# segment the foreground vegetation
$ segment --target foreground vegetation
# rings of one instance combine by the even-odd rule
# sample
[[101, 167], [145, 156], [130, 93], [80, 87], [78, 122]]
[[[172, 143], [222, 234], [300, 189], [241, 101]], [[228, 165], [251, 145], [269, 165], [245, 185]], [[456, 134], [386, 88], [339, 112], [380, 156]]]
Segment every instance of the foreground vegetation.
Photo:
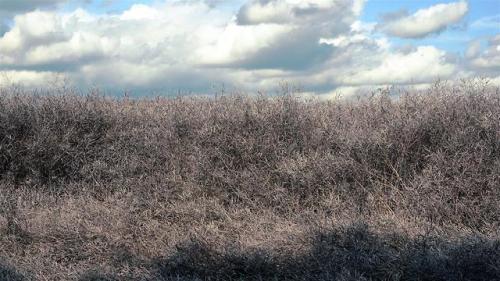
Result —
[[402, 93], [395, 99], [384, 91], [356, 101], [342, 100], [330, 101], [306, 100], [287, 95], [276, 97], [231, 97], [139, 100], [106, 98], [95, 94], [86, 96], [19, 94], [3, 88], [0, 95], [0, 280], [495, 280], [500, 274], [500, 90], [476, 81], [469, 81], [456, 85], [437, 84], [425, 93]]

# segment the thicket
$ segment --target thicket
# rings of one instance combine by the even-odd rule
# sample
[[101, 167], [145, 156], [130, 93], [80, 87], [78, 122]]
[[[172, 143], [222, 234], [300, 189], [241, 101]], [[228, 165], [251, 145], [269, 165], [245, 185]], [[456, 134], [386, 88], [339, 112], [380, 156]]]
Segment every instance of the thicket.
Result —
[[[199, 241], [187, 248], [179, 246], [179, 257], [147, 264], [166, 281], [176, 276], [207, 279], [277, 279], [398, 280], [492, 280], [500, 273], [499, 234], [490, 231], [499, 226], [500, 204], [500, 90], [478, 81], [467, 81], [456, 85], [437, 84], [421, 94], [402, 90], [394, 97], [385, 90], [357, 100], [340, 99], [329, 101], [296, 97], [289, 92], [279, 96], [227, 96], [142, 99], [112, 98], [96, 94], [82, 96], [71, 94], [56, 95], [15, 93], [3, 88], [0, 94], [0, 189], [3, 193], [3, 214], [11, 230], [16, 227], [17, 190], [51, 196], [77, 196], [84, 193], [101, 200], [118, 192], [140, 194], [146, 202], [153, 194], [159, 204], [181, 204], [198, 200], [217, 200], [224, 209], [248, 209], [251, 217], [264, 209], [286, 219], [310, 212], [334, 217], [347, 209], [358, 220], [377, 218], [378, 214], [388, 213], [425, 220], [439, 228], [450, 224], [465, 229], [464, 233], [495, 237], [482, 244], [470, 237], [461, 244], [446, 244], [444, 238], [426, 237], [436, 245], [420, 255], [418, 240], [388, 236], [380, 237], [363, 228], [330, 234], [323, 247], [295, 258], [262, 253], [229, 252], [219, 253]], [[325, 204], [328, 198], [335, 198], [340, 205]], [[301, 275], [294, 264], [308, 269]], [[93, 273], [84, 278], [99, 278]], [[392, 249], [387, 240], [397, 244]], [[212, 261], [208, 265], [199, 259]]]

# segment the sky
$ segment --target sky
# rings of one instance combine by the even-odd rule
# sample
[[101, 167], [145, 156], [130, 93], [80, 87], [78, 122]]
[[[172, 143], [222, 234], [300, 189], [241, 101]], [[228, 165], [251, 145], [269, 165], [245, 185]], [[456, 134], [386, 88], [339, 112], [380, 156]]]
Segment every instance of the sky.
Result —
[[457, 0], [453, 1], [409, 0], [170, 0], [0, 0], [0, 86], [18, 84], [28, 87], [42, 87], [65, 82], [82, 89], [96, 87], [114, 92], [126, 92], [144, 95], [183, 93], [209, 94], [221, 90], [248, 92], [273, 91], [285, 82], [299, 88], [303, 93], [325, 97], [341, 94], [349, 95], [368, 89], [391, 85], [417, 87], [424, 87], [438, 80], [478, 77], [488, 78], [492, 83], [500, 85], [500, 0]]

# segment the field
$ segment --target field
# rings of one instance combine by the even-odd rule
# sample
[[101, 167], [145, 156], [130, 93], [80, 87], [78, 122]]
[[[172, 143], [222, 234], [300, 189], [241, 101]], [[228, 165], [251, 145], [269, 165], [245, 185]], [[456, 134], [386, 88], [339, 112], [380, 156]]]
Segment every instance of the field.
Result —
[[425, 92], [401, 90], [396, 98], [381, 90], [365, 98], [327, 101], [299, 98], [288, 92], [278, 96], [229, 96], [139, 99], [106, 97], [97, 93], [82, 96], [70, 93], [33, 93], [13, 88], [0, 90], [0, 280], [414, 280], [498, 280], [500, 273], [500, 89], [473, 80], [455, 84], [437, 83]]

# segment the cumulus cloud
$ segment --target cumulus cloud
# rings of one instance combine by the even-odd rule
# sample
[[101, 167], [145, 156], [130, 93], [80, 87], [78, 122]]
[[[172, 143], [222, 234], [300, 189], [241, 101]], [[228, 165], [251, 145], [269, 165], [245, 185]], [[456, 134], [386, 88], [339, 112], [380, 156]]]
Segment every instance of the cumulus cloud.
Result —
[[37, 46], [59, 41], [65, 38], [59, 17], [53, 13], [36, 11], [18, 16], [16, 15], [14, 27], [0, 38], [0, 53], [10, 55], [22, 53], [27, 48], [31, 46]]
[[442, 31], [451, 25], [460, 22], [468, 12], [468, 3], [465, 1], [461, 1], [445, 4], [439, 4], [431, 6], [425, 9], [421, 9], [410, 15], [407, 12], [403, 13], [399, 12], [395, 14], [387, 15], [383, 18], [386, 20], [378, 26], [379, 29], [389, 35], [404, 38], [421, 38]]
[[[486, 73], [491, 72], [500, 75], [500, 35], [496, 35], [489, 38], [488, 42], [488, 46], [485, 50], [481, 52], [480, 45], [476, 48], [474, 45], [470, 45], [468, 49], [473, 48], [475, 52], [467, 52], [469, 61], [469, 65], [471, 69], [481, 73], [481, 72]], [[480, 44], [480, 42], [476, 40], [476, 44]]]
[[217, 80], [209, 73], [215, 73], [206, 67], [217, 68], [211, 64], [228, 64], [244, 59], [266, 46], [275, 42], [277, 37], [291, 28], [284, 26], [274, 28], [266, 27], [244, 27], [235, 25], [231, 20], [232, 14], [227, 14], [212, 8], [202, 1], [183, 1], [152, 5], [135, 5], [120, 14], [104, 15], [94, 15], [80, 9], [69, 13], [60, 13], [38, 10], [15, 16], [12, 28], [0, 38], [0, 70], [46, 71], [50, 70], [63, 71], [81, 82], [90, 83], [103, 83], [127, 86], [140, 86], [148, 87], [154, 84], [171, 84], [177, 86], [182, 82], [196, 85], [187, 78], [189, 72], [208, 84], [208, 79]]
[[20, 84], [24, 86], [39, 86], [48, 82], [57, 79], [58, 75], [57, 73], [48, 71], [27, 71], [23, 70], [19, 71], [15, 71], [11, 70], [12, 71], [4, 71], [0, 72], [0, 86], [5, 85], [13, 85]]
[[[36, 10], [18, 14], [5, 34], [0, 35], [0, 72], [8, 73], [9, 80], [32, 85], [43, 85], [45, 80], [55, 75], [63, 74], [79, 85], [93, 85], [141, 91], [173, 91], [180, 90], [206, 92], [213, 85], [225, 84], [242, 90], [273, 89], [281, 82], [288, 81], [298, 84], [311, 93], [334, 93], [337, 88], [350, 93], [376, 85], [419, 83], [427, 83], [439, 77], [447, 78], [457, 72], [457, 65], [450, 61], [446, 52], [431, 46], [416, 46], [405, 49], [393, 47], [389, 39], [383, 35], [374, 35], [375, 24], [359, 21], [365, 0], [267, 0], [249, 1], [235, 13], [218, 7], [213, 1], [192, 0], [156, 2], [150, 5], [138, 4], [116, 14], [95, 14], [82, 9], [66, 12]], [[491, 52], [471, 52], [470, 61], [491, 56]], [[8, 80], [0, 80], [0, 85]]]
[[351, 14], [357, 17], [363, 8], [364, 0], [253, 0], [243, 6], [240, 10], [237, 16], [237, 20], [239, 24], [281, 23], [301, 23], [312, 24], [320, 22], [325, 23], [327, 18], [334, 16], [337, 24], [347, 17], [344, 16]]
[[[124, 75], [130, 74], [134, 72], [131, 68], [141, 69], [141, 73], [148, 73], [151, 77], [147, 79], [139, 78], [145, 75], [130, 75], [138, 80], [122, 79], [134, 84], [141, 82], [150, 83], [164, 73], [171, 73], [178, 69], [188, 66], [195, 71], [202, 71], [209, 68], [244, 69], [270, 69], [301, 70], [307, 67], [326, 60], [332, 51], [332, 47], [319, 43], [320, 37], [337, 35], [349, 30], [361, 8], [362, 1], [290, 1], [286, 8], [297, 12], [297, 18], [286, 22], [277, 22], [267, 21], [241, 24], [237, 17], [232, 19], [233, 15], [215, 9], [204, 1], [182, 1], [151, 5], [134, 5], [120, 14], [108, 15], [92, 15], [83, 10], [78, 10], [65, 14], [38, 10], [15, 16], [13, 27], [0, 38], [0, 63], [6, 68], [22, 68], [30, 70], [43, 69], [63, 69], [80, 72], [85, 77], [97, 78], [101, 75], [92, 76], [91, 72], [98, 73], [109, 65], [115, 65], [114, 69], [125, 68]], [[325, 25], [326, 17], [333, 15], [340, 20]], [[244, 6], [239, 14], [243, 13], [250, 6]]]
[[[271, 68], [290, 69], [298, 69], [313, 65], [326, 59], [331, 52], [331, 47], [317, 43], [319, 39], [325, 37], [331, 37], [349, 31], [350, 25], [355, 22], [364, 5], [364, 0], [277, 0], [256, 0], [249, 2], [241, 7], [236, 16], [236, 20], [228, 25], [214, 43], [208, 45], [199, 52], [208, 60], [200, 59], [210, 64], [253, 69]], [[242, 48], [247, 48], [245, 57], [241, 55]], [[223, 54], [221, 55], [207, 55], [208, 54]]]
[[452, 63], [446, 61], [446, 52], [440, 50], [432, 46], [422, 46], [408, 53], [402, 52], [384, 54], [383, 58], [378, 65], [371, 69], [364, 69], [357, 72], [353, 75], [347, 75], [341, 78], [341, 83], [349, 85], [377, 84], [406, 83], [422, 83], [440, 77], [448, 78], [455, 72], [456, 66]]

